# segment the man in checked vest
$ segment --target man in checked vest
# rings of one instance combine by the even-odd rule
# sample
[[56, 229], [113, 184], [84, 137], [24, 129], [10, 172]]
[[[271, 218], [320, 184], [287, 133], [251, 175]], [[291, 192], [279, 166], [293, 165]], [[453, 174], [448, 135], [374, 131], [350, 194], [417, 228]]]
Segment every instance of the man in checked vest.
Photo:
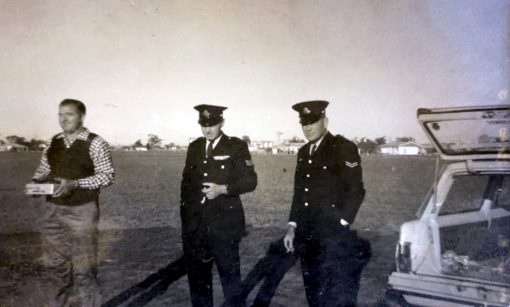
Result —
[[107, 142], [97, 135], [88, 131], [83, 125], [86, 113], [86, 107], [80, 100], [66, 99], [59, 104], [59, 122], [63, 131], [52, 138], [50, 146], [43, 153], [38, 167], [33, 177], [33, 181], [39, 183], [46, 182], [55, 183], [56, 187], [53, 195], [47, 197], [44, 207], [45, 212], [42, 221], [43, 248], [47, 259], [52, 282], [55, 287], [55, 300], [48, 305], [71, 306], [101, 306], [101, 296], [97, 278], [97, 227], [99, 215], [99, 206], [98, 197], [101, 188], [111, 185], [115, 179], [110, 147]]

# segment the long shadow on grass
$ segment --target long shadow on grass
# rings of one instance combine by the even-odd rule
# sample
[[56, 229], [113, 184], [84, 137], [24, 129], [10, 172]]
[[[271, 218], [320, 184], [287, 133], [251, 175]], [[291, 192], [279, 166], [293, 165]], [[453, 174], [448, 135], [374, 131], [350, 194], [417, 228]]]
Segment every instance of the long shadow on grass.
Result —
[[[249, 294], [260, 281], [262, 284], [251, 307], [268, 307], [277, 290], [278, 286], [288, 271], [293, 267], [303, 251], [303, 247], [298, 244], [295, 247], [295, 251], [291, 253], [287, 252], [282, 238], [272, 242], [265, 256], [258, 261], [248, 274], [242, 284], [242, 298], [246, 299]], [[359, 238], [355, 232], [353, 232], [347, 248], [351, 249], [351, 256], [355, 259], [343, 260], [342, 264], [356, 265], [359, 269], [357, 275], [352, 275], [354, 285], [359, 285], [362, 269], [368, 262], [371, 257], [371, 248], [370, 243], [366, 240]], [[227, 301], [221, 307], [229, 306]]]
[[[282, 238], [271, 243], [265, 257], [261, 258], [250, 271], [242, 284], [242, 295], [244, 300], [258, 283], [263, 280], [263, 283], [258, 293], [253, 306], [268, 306], [280, 282], [286, 273], [295, 263], [299, 257], [298, 253], [286, 253], [282, 243]], [[156, 272], [150, 275], [141, 282], [125, 290], [102, 305], [102, 307], [114, 307], [122, 305], [127, 306], [143, 306], [158, 296], [164, 294], [170, 285], [177, 280], [186, 275], [185, 260], [183, 256]], [[228, 306], [228, 302], [226, 302], [221, 306]]]
[[[256, 285], [262, 281], [262, 284], [252, 306], [260, 307], [269, 305], [280, 283], [284, 276], [294, 265], [300, 256], [300, 252], [299, 248], [293, 253], [287, 253], [282, 242], [283, 238], [272, 242], [265, 256], [258, 261], [250, 271], [245, 279], [242, 283], [242, 299], [245, 300]], [[186, 275], [185, 260], [183, 256], [181, 257], [164, 268], [155, 273], [150, 275], [144, 280], [119, 294], [102, 305], [104, 307], [115, 307], [131, 300], [126, 306], [144, 306], [157, 296], [164, 294], [170, 285], [175, 281]], [[359, 267], [364, 267], [371, 255], [370, 244], [363, 240], [359, 241], [365, 245], [359, 251], [360, 260], [363, 262]], [[221, 306], [229, 306], [228, 300]], [[359, 284], [359, 275], [357, 281]]]
[[175, 281], [186, 275], [184, 257], [181, 257], [176, 260], [157, 272], [148, 276], [148, 277], [141, 282], [133, 286], [114, 297], [102, 305], [102, 307], [114, 307], [119, 306], [130, 300], [131, 300], [126, 306], [144, 306], [156, 297], [165, 293], [169, 286]]

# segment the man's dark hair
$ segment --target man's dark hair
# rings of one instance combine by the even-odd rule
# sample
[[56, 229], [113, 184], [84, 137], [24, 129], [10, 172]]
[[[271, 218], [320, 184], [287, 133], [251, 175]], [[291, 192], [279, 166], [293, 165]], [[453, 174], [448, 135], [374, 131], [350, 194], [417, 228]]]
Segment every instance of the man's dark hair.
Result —
[[65, 99], [60, 103], [59, 107], [70, 105], [71, 105], [75, 106], [78, 111], [83, 115], [87, 114], [86, 113], [86, 107], [84, 103], [78, 100], [74, 99]]

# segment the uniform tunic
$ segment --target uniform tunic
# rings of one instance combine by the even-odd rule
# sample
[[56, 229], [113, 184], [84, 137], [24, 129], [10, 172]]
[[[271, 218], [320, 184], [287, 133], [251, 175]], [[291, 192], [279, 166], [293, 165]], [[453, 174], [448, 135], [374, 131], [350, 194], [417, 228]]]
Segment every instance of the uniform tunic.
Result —
[[296, 231], [298, 238], [317, 238], [334, 235], [345, 228], [341, 223], [342, 219], [349, 224], [353, 223], [356, 215], [364, 197], [365, 191], [363, 186], [361, 162], [357, 147], [354, 143], [341, 136], [334, 136], [328, 132], [312, 157], [309, 152], [312, 144], [308, 143], [299, 150], [294, 182], [294, 194], [289, 221], [298, 223]]
[[[191, 143], [188, 150], [181, 187], [181, 217], [184, 254], [186, 258], [193, 306], [212, 306], [211, 276], [212, 258], [216, 263], [222, 281], [225, 297], [236, 305], [236, 301], [234, 297], [240, 295], [240, 278], [238, 245], [245, 232], [245, 221], [243, 208], [239, 195], [254, 190], [257, 184], [257, 178], [248, 148], [246, 143], [238, 138], [222, 135], [217, 145], [213, 150], [211, 156], [206, 156], [206, 139], [202, 137]], [[227, 185], [227, 193], [211, 200], [205, 198], [202, 190], [204, 182], [210, 182], [222, 185]]]
[[362, 179], [362, 171], [360, 157], [355, 144], [341, 136], [334, 136], [328, 132], [324, 137], [313, 155], [310, 154], [311, 141], [299, 150], [294, 185], [294, 194], [289, 221], [297, 223], [296, 234], [296, 248], [299, 252], [301, 259], [303, 277], [308, 303], [312, 306], [350, 306], [355, 305], [361, 269], [356, 260], [356, 251], [352, 248], [355, 237], [349, 230], [349, 225], [354, 222], [356, 215], [365, 195]]

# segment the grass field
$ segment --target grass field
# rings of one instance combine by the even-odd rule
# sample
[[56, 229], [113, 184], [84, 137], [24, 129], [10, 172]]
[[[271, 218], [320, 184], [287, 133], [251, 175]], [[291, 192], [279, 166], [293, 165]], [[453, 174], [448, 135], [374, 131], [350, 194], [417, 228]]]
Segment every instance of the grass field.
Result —
[[[116, 184], [103, 190], [101, 196], [101, 218], [100, 229], [115, 229], [161, 227], [179, 227], [179, 194], [181, 175], [185, 157], [185, 153], [159, 152], [136, 153], [132, 152], [115, 152]], [[357, 228], [371, 228], [380, 232], [397, 231], [399, 223], [412, 217], [431, 184], [433, 171], [433, 160], [425, 157], [389, 157], [373, 156], [363, 158], [363, 173], [367, 195], [356, 221]], [[292, 195], [292, 183], [296, 157], [291, 155], [255, 155], [253, 158], [259, 179], [257, 190], [243, 196], [247, 223], [255, 227], [284, 227], [288, 217]], [[37, 219], [42, 199], [28, 199], [23, 194], [23, 185], [30, 180], [37, 165], [40, 153], [30, 152], [28, 153], [0, 153], [0, 214], [1, 220], [0, 233], [25, 232], [37, 230]]]
[[[180, 250], [179, 194], [181, 175], [185, 157], [184, 153], [161, 152], [115, 152], [116, 184], [103, 190], [101, 196], [101, 257], [100, 273], [108, 298], [160, 268], [179, 255]], [[360, 305], [373, 305], [382, 295], [393, 259], [393, 250], [399, 226], [404, 221], [412, 219], [431, 184], [434, 170], [434, 159], [427, 157], [405, 157], [371, 156], [363, 158], [363, 173], [367, 194], [354, 225], [362, 237], [369, 239], [372, 245], [373, 256], [363, 274], [359, 299]], [[0, 264], [0, 273], [18, 274], [17, 283], [0, 284], [0, 295], [14, 295], [25, 292], [20, 284], [29, 280], [37, 269], [27, 259], [36, 257], [40, 252], [37, 239], [22, 234], [37, 231], [37, 219], [40, 214], [42, 199], [27, 199], [23, 194], [23, 185], [28, 182], [37, 165], [40, 153], [0, 153], [0, 234], [0, 242], [3, 246]], [[243, 260], [243, 275], [263, 255], [269, 242], [282, 235], [287, 221], [292, 195], [292, 183], [296, 157], [284, 155], [255, 155], [253, 159], [260, 180], [256, 191], [243, 196], [246, 218], [250, 233], [241, 246], [241, 256]], [[285, 306], [287, 301], [298, 307], [305, 302], [299, 268], [290, 271], [281, 285], [275, 300], [275, 306]], [[187, 285], [181, 280], [171, 287], [167, 293], [154, 302], [154, 306], [169, 305], [188, 306]], [[2, 289], [10, 289], [2, 294]], [[214, 292], [220, 291], [217, 285]], [[31, 268], [24, 271], [23, 266]]]

